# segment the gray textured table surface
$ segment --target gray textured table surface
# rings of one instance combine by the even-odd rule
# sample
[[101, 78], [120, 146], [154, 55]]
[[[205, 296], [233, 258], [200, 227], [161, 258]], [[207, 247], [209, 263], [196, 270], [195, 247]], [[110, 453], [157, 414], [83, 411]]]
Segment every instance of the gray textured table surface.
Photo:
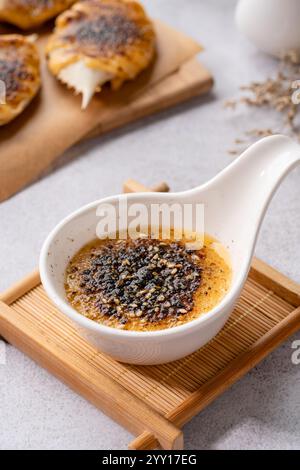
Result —
[[[150, 185], [166, 179], [174, 190], [186, 189], [204, 182], [232, 161], [227, 152], [235, 138], [241, 136], [245, 130], [255, 127], [271, 127], [277, 124], [276, 118], [241, 107], [233, 113], [222, 108], [222, 101], [236, 95], [239, 85], [264, 76], [275, 68], [275, 62], [257, 51], [235, 31], [233, 16], [235, 2], [230, 0], [158, 0], [145, 2], [150, 12], [198, 39], [207, 47], [201, 59], [212, 71], [216, 80], [215, 92], [207, 97], [114, 133], [108, 136], [76, 147], [66, 154], [49, 175], [0, 206], [0, 221], [1, 266], [0, 289], [4, 289], [36, 266], [40, 247], [49, 230], [63, 217], [81, 205], [100, 197], [119, 192], [125, 178], [132, 177]], [[14, 348], [6, 346], [6, 365], [0, 365], [0, 448], [52, 449], [56, 448], [125, 449], [132, 436]], [[186, 448], [197, 449], [283, 448], [288, 449], [300, 449], [300, 367], [291, 363], [292, 340], [300, 337], [298, 333], [187, 425], [184, 430]], [[299, 239], [300, 235], [300, 168], [288, 176], [271, 204], [258, 241], [257, 255], [298, 282], [300, 261]]]

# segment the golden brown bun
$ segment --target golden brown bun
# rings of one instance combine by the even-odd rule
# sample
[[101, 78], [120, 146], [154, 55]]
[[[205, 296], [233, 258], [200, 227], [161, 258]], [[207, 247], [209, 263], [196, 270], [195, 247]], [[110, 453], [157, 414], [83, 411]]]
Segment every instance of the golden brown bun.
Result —
[[72, 5], [77, 0], [0, 0], [0, 21], [5, 21], [15, 25], [23, 29], [28, 29], [39, 25], [62, 12]]
[[37, 93], [40, 87], [40, 82], [39, 56], [35, 44], [25, 37], [20, 35], [15, 35], [0, 35], [0, 75], [1, 85], [5, 84], [5, 94], [4, 98], [5, 104], [0, 104], [0, 126], [9, 122], [20, 114], [30, 102]]
[[114, 77], [111, 81], [113, 88], [118, 88], [125, 80], [133, 79], [144, 69], [148, 66], [153, 58], [155, 50], [155, 35], [152, 23], [147, 17], [143, 8], [136, 0], [87, 0], [76, 3], [73, 7], [62, 14], [56, 20], [56, 26], [53, 34], [50, 38], [47, 47], [47, 54], [49, 69], [56, 77], [61, 70], [69, 65], [82, 60], [87, 67], [106, 72]]

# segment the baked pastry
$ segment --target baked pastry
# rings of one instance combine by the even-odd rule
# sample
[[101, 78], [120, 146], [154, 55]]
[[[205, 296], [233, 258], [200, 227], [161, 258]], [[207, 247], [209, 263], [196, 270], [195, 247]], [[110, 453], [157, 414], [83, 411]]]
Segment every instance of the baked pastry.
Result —
[[1, 89], [0, 120], [0, 125], [4, 125], [19, 115], [26, 107], [37, 93], [40, 87], [40, 82], [39, 55], [36, 46], [32, 40], [21, 35], [0, 35], [0, 79]]
[[56, 26], [53, 34], [50, 38], [47, 47], [47, 56], [49, 69], [59, 80], [75, 90], [76, 94], [82, 94], [82, 108], [86, 108], [94, 93], [101, 90], [101, 86], [106, 82], [110, 82], [113, 89], [117, 89], [127, 80], [132, 80], [149, 65], [154, 56], [155, 48], [155, 35], [152, 23], [146, 15], [142, 6], [136, 0], [87, 0], [76, 3], [73, 7], [62, 14], [56, 20]]
[[41, 24], [65, 10], [77, 0], [0, 0], [0, 21], [5, 21], [15, 25], [23, 29], [28, 29], [37, 26]]

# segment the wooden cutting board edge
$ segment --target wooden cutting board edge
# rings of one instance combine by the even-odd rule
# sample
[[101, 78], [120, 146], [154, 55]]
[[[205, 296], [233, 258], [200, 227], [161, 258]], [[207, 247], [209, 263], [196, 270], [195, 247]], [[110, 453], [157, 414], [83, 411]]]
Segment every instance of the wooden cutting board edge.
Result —
[[155, 85], [143, 95], [139, 97], [122, 110], [112, 119], [107, 120], [85, 135], [81, 140], [85, 140], [99, 136], [143, 118], [180, 104], [193, 98], [204, 94], [210, 91], [214, 83], [213, 75], [201, 64], [201, 62], [195, 57], [185, 63], [174, 73]]
[[[97, 125], [92, 131], [90, 130], [82, 137], [81, 133], [77, 141], [73, 141], [70, 145], [65, 147], [61, 152], [51, 158], [47, 165], [35, 164], [35, 162], [30, 163], [34, 165], [31, 177], [22, 175], [21, 168], [23, 163], [21, 159], [17, 163], [20, 167], [16, 168], [13, 175], [8, 175], [8, 179], [5, 179], [0, 189], [0, 202], [3, 202], [41, 178], [49, 172], [45, 169], [49, 166], [51, 172], [51, 167], [58, 158], [67, 150], [83, 140], [85, 140], [105, 134], [113, 130], [127, 125], [141, 119], [172, 107], [203, 94], [209, 91], [213, 85], [213, 78], [210, 72], [195, 57], [186, 62], [175, 72], [146, 90], [145, 89], [135, 96], [133, 100], [121, 105], [112, 112], [108, 112], [104, 113], [101, 125]], [[19, 174], [19, 179], [18, 184], [15, 183], [15, 174]], [[10, 185], [13, 180], [14, 184]]]

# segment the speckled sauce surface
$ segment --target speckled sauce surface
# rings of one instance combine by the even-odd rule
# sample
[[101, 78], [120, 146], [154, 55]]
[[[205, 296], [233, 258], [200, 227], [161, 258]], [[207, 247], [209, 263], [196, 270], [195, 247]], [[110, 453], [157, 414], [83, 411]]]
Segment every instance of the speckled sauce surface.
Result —
[[146, 331], [170, 328], [193, 320], [211, 310], [218, 304], [230, 287], [231, 269], [217, 248], [220, 244], [208, 236], [204, 236], [204, 244], [201, 249], [193, 250], [185, 240], [177, 241], [171, 236], [170, 240], [157, 240], [146, 237], [123, 240], [95, 240], [81, 249], [73, 258], [67, 267], [65, 287], [68, 300], [75, 309], [86, 317], [104, 325], [121, 329]]

